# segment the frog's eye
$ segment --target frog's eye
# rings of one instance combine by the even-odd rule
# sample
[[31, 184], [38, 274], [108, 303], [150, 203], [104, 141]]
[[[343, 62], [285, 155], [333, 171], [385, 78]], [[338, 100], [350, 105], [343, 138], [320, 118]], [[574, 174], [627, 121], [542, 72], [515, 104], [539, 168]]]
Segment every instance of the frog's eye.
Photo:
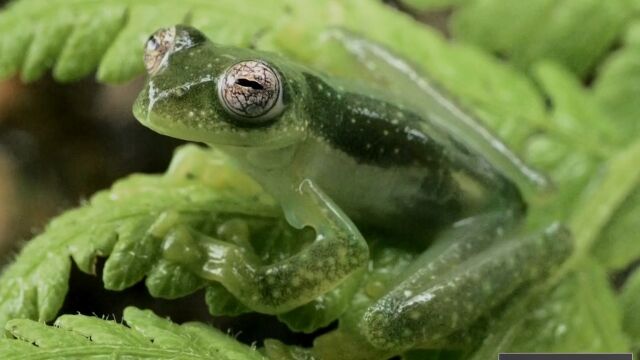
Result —
[[168, 56], [172, 53], [175, 45], [176, 33], [175, 27], [158, 29], [147, 41], [144, 50], [144, 62], [147, 73], [151, 75], [157, 74], [160, 70], [166, 66]]
[[144, 51], [144, 64], [149, 75], [154, 75], [158, 73], [166, 67], [170, 55], [177, 52], [194, 47], [203, 43], [207, 40], [203, 33], [192, 27], [184, 25], [178, 25], [173, 27], [159, 29], [147, 40]]
[[279, 115], [284, 110], [281, 77], [274, 68], [262, 61], [256, 60], [250, 60], [237, 63], [229, 67], [222, 75], [218, 82], [218, 96], [225, 110], [237, 118], [234, 124], [241, 126], [250, 126], [261, 125]]

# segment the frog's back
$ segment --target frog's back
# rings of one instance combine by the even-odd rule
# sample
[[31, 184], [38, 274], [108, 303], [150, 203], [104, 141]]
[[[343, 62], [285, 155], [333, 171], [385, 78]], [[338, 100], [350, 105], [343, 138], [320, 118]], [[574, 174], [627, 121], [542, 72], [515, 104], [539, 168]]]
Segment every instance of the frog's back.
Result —
[[309, 151], [303, 156], [307, 175], [315, 180], [355, 221], [395, 230], [434, 229], [468, 216], [493, 208], [523, 210], [523, 203], [517, 187], [487, 161], [482, 155], [472, 151], [451, 134], [439, 128], [425, 116], [375, 94], [346, 90], [327, 84], [325, 80], [313, 74], [305, 74], [314, 99], [313, 107], [309, 109], [311, 130], [314, 135], [309, 139]]

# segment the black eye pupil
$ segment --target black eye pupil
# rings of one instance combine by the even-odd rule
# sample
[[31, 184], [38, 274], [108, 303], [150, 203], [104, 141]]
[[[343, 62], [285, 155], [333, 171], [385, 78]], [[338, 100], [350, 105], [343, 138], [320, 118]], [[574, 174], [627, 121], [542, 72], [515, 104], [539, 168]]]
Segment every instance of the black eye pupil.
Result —
[[152, 35], [147, 41], [147, 49], [152, 50], [156, 50], [158, 47], [158, 43], [155, 38], [155, 35]]
[[264, 86], [258, 82], [242, 78], [235, 80], [236, 84], [244, 87], [248, 87], [253, 89], [256, 90], [263, 90]]

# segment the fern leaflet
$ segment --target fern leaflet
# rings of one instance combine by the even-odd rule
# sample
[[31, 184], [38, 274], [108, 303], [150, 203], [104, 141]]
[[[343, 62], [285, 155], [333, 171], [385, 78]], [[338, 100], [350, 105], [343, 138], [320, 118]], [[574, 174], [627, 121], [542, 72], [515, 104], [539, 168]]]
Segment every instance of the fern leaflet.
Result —
[[0, 339], [0, 359], [56, 359], [60, 358], [91, 359], [113, 358], [142, 359], [209, 359], [232, 360], [257, 360], [265, 358], [255, 350], [239, 342], [218, 330], [199, 323], [189, 323], [178, 325], [155, 315], [150, 311], [130, 307], [124, 310], [123, 318], [126, 325], [99, 318], [80, 315], [65, 315], [58, 318], [53, 327], [27, 319], [11, 320], [6, 328], [17, 339]]

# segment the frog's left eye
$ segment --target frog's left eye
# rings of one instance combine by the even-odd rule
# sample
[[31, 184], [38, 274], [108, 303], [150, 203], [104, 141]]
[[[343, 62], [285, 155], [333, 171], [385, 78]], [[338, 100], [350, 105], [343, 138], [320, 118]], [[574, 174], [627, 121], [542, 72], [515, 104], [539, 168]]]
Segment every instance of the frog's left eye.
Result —
[[198, 30], [192, 27], [184, 25], [178, 25], [172, 27], [159, 29], [146, 41], [144, 52], [144, 62], [148, 75], [154, 75], [158, 73], [167, 66], [169, 56], [174, 53], [202, 44], [206, 41], [206, 37]]
[[280, 76], [276, 69], [261, 60], [250, 60], [237, 63], [228, 68], [222, 75], [218, 82], [218, 96], [225, 110], [235, 117], [234, 124], [240, 126], [252, 126], [261, 125], [281, 114], [284, 109], [282, 84]]
[[173, 51], [175, 45], [176, 33], [176, 28], [174, 27], [158, 29], [146, 42], [144, 53], [144, 62], [147, 73], [151, 75], [157, 74], [160, 70], [166, 66], [167, 58]]

